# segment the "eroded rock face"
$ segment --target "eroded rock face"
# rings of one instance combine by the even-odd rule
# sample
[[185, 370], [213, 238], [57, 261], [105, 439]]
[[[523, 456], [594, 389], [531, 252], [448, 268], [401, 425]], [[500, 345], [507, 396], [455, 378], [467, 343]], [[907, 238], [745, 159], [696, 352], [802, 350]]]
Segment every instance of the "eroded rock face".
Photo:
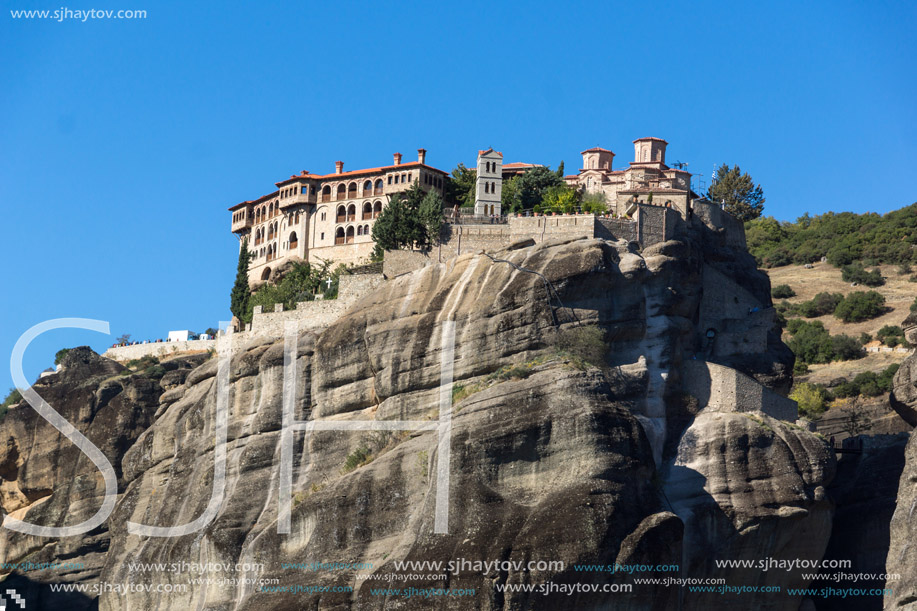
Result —
[[[912, 611], [917, 609], [917, 437], [912, 432], [905, 450], [905, 465], [899, 482], [897, 501], [890, 528], [890, 545], [886, 562], [886, 572], [901, 574], [901, 580], [888, 584], [894, 591], [884, 597], [885, 609], [906, 610]], [[917, 369], [917, 356], [911, 355], [904, 362], [895, 377], [892, 404], [898, 409], [896, 402], [909, 410], [917, 410], [914, 373]]]
[[[595, 240], [523, 245], [497, 255], [512, 265], [481, 255], [467, 255], [388, 281], [321, 334], [300, 333], [292, 394], [296, 421], [337, 422], [396, 420], [435, 423], [440, 417], [444, 356], [454, 347], [447, 534], [435, 534], [438, 467], [443, 456], [437, 431], [373, 432], [319, 431], [294, 435], [292, 533], [277, 534], [284, 368], [283, 342], [263, 341], [237, 347], [230, 363], [225, 493], [214, 520], [197, 533], [168, 539], [128, 534], [127, 522], [166, 527], [190, 523], [206, 511], [213, 487], [218, 358], [187, 373], [164, 376], [152, 425], [137, 428], [120, 461], [120, 500], [108, 524], [110, 540], [100, 578], [110, 583], [185, 586], [185, 591], [102, 594], [100, 609], [468, 608], [468, 599], [410, 599], [374, 594], [372, 589], [393, 586], [473, 588], [475, 608], [629, 609], [728, 608], [730, 599], [683, 596], [676, 588], [637, 586], [630, 595], [556, 596], [498, 590], [507, 585], [630, 583], [627, 574], [575, 572], [571, 564], [682, 564], [685, 577], [723, 575], [708, 565], [711, 558], [775, 557], [825, 547], [831, 519], [822, 494], [833, 468], [833, 458], [815, 436], [760, 416], [701, 412], [682, 391], [687, 360], [707, 358], [783, 388], [792, 362], [759, 311], [770, 306], [767, 281], [747, 254], [690, 233], [639, 252], [626, 243]], [[411, 582], [355, 581], [355, 573], [402, 574], [418, 572], [394, 567], [399, 562], [460, 560], [563, 561], [565, 568], [472, 570]], [[593, 325], [606, 331], [605, 355], [591, 365], [557, 345], [558, 332]], [[136, 563], [242, 563], [239, 571], [196, 575], [186, 569], [138, 570]], [[370, 570], [313, 572], [284, 568], [283, 563], [308, 561], [370, 563]], [[706, 275], [737, 295], [718, 315], [703, 289]], [[259, 578], [273, 586], [353, 586], [354, 592], [259, 592]], [[91, 495], [69, 501], [94, 508]], [[715, 342], [705, 334], [712, 325], [720, 332]], [[742, 347], [745, 330], [756, 344]]]
[[[702, 412], [680, 438], [677, 454], [665, 473], [665, 494], [675, 512], [685, 523], [684, 564], [688, 575], [726, 578], [727, 584], [754, 586], [781, 586], [784, 592], [789, 588], [806, 587], [808, 582], [800, 572], [770, 571], [716, 567], [716, 561], [729, 560], [795, 559], [816, 560], [821, 559], [831, 531], [832, 507], [824, 488], [834, 475], [835, 460], [832, 452], [823, 441], [802, 429], [760, 414]], [[778, 610], [796, 608], [800, 602], [771, 594], [751, 594], [740, 597], [743, 608]], [[717, 593], [687, 593], [684, 609], [729, 609], [734, 603]]]
[[[8, 411], [0, 429], [0, 504], [5, 514], [42, 526], [64, 526], [77, 524], [91, 517], [101, 505], [105, 490], [101, 474], [81, 451], [23, 402]], [[124, 481], [120, 466], [124, 452], [153, 420], [160, 388], [156, 380], [134, 375], [122, 376], [123, 366], [99, 356], [87, 347], [72, 349], [64, 358], [62, 371], [38, 381], [33, 387], [38, 394], [102, 451], [114, 467], [122, 486]], [[0, 541], [0, 556], [4, 562], [67, 563], [74, 568], [28, 571], [28, 579], [17, 581], [17, 589], [34, 603], [49, 608], [81, 608], [92, 601], [85, 597], [70, 598], [53, 595], [39, 584], [46, 582], [90, 582], [98, 579], [110, 544], [110, 533], [107, 523], [84, 536], [52, 539], [27, 535], [4, 529]]]

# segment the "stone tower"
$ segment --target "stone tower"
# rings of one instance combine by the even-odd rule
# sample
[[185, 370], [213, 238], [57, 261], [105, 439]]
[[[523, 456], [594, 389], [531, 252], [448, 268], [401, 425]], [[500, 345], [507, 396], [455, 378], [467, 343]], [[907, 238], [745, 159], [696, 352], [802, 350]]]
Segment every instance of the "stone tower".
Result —
[[480, 216], [501, 215], [502, 175], [502, 162], [503, 158], [502, 153], [489, 149], [479, 151], [477, 161], [477, 172], [474, 214]]

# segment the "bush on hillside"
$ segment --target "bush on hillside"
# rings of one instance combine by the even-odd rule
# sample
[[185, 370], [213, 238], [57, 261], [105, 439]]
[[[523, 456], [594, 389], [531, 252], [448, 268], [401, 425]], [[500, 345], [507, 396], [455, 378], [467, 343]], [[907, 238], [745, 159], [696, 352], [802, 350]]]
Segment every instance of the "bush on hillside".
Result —
[[905, 340], [904, 333], [901, 327], [897, 325], [884, 325], [877, 333], [876, 338], [885, 345], [893, 348], [900, 345], [907, 347], [911, 345]]
[[879, 293], [875, 291], [864, 292], [860, 291], [851, 293], [839, 303], [834, 311], [834, 315], [845, 322], [858, 322], [871, 319], [879, 316], [885, 312], [885, 298]]
[[780, 222], [772, 217], [763, 217], [747, 222], [745, 226], [749, 250], [762, 267], [775, 267], [792, 263], [801, 264], [818, 261], [824, 256], [830, 264], [839, 267], [867, 259], [876, 264], [914, 265], [917, 261], [917, 203], [883, 215], [874, 214], [836, 213], [831, 212], [816, 216], [804, 215], [793, 222]]
[[855, 338], [848, 335], [843, 334], [831, 336], [831, 343], [835, 360], [845, 361], [850, 360], [854, 360], [865, 356], [862, 344]]
[[771, 293], [773, 298], [780, 299], [784, 299], [792, 297], [796, 295], [796, 293], [788, 284], [776, 285], [778, 286], [773, 287]]
[[833, 313], [838, 305], [844, 298], [842, 294], [836, 293], [820, 292], [813, 299], [802, 303], [793, 308], [792, 312], [807, 318], [813, 318]]
[[808, 364], [819, 364], [826, 363], [836, 360], [850, 360], [859, 358], [864, 355], [860, 343], [854, 338], [844, 335], [832, 336], [820, 321], [814, 321], [810, 322], [799, 319], [789, 319], [786, 329], [791, 336], [787, 343], [798, 359]]
[[847, 282], [856, 283], [871, 287], [876, 287], [884, 285], [885, 281], [878, 269], [871, 271], [867, 271], [861, 263], [853, 263], [842, 268], [842, 279]]
[[893, 364], [878, 374], [874, 372], [869, 371], [858, 374], [852, 381], [843, 383], [833, 389], [834, 395], [838, 397], [853, 397], [861, 395], [868, 396], [877, 396], [889, 392], [892, 386], [892, 381], [899, 368], [899, 364]]

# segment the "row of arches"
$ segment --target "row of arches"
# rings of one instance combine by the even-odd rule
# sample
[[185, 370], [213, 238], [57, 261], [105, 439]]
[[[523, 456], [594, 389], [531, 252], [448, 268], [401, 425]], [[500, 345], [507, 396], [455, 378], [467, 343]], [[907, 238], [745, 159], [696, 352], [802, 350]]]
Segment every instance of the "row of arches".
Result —
[[362, 190], [358, 190], [358, 183], [355, 181], [348, 184], [340, 183], [334, 191], [330, 185], [325, 185], [322, 190], [322, 202], [331, 201], [333, 192], [336, 200], [350, 199], [354, 199], [359, 196], [368, 197], [382, 194], [384, 184], [381, 178], [375, 181], [367, 180], [362, 184]]
[[[277, 243], [272, 243], [258, 250], [258, 249], [252, 252], [252, 257], [256, 259], [267, 256], [269, 261], [277, 255]], [[290, 233], [286, 246], [288, 251], [298, 248], [298, 238], [297, 233], [294, 231]], [[273, 239], [273, 235], [269, 233], [268, 240]], [[260, 243], [256, 237], [256, 245]], [[262, 237], [261, 242], [265, 241]]]
[[496, 162], [491, 162], [487, 161], [486, 163], [485, 161], [485, 171], [488, 173], [495, 173], [497, 165]]
[[273, 201], [267, 204], [262, 205], [255, 209], [255, 213], [254, 215], [256, 224], [266, 221], [268, 219], [276, 217], [280, 214], [279, 203]]
[[485, 193], [496, 193], [496, 183], [494, 182], [486, 182], [484, 183], [485, 187]]
[[350, 244], [354, 242], [355, 236], [370, 236], [370, 226], [366, 224], [354, 227], [353, 225], [346, 227], [337, 227], [335, 234], [335, 245], [346, 244]]
[[[337, 206], [336, 217], [336, 223], [352, 222], [356, 220], [357, 207], [354, 203], [347, 206], [341, 205]], [[382, 210], [382, 202], [378, 200], [372, 203], [366, 201], [362, 206], [361, 220], [372, 220], [378, 217]]]
[[276, 221], [255, 230], [254, 239], [254, 246], [257, 246], [267, 240], [272, 240], [279, 230], [279, 223]]

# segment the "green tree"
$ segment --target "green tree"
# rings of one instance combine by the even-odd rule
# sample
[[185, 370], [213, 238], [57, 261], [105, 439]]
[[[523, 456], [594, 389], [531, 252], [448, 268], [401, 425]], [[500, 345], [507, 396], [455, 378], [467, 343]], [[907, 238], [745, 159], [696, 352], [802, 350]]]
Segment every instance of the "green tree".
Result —
[[[431, 244], [429, 231], [431, 227], [425, 222], [434, 223], [433, 203], [428, 203], [430, 211], [425, 220], [420, 212], [428, 193], [420, 187], [419, 181], [415, 180], [413, 185], [406, 192], [393, 194], [389, 204], [385, 206], [373, 225], [372, 236], [375, 243], [372, 259], [381, 260], [384, 250], [426, 248]], [[442, 221], [442, 200], [437, 196], [439, 210], [440, 228]]]
[[825, 411], [827, 398], [825, 390], [821, 387], [810, 383], [801, 383], [794, 386], [789, 398], [797, 402], [801, 414], [810, 419], [814, 419], [821, 415]]
[[876, 287], [884, 285], [885, 281], [879, 269], [875, 269], [871, 272], [866, 270], [860, 262], [856, 262], [842, 267], [842, 279], [847, 282], [861, 284], [872, 287]]
[[562, 181], [564, 177], [564, 161], [562, 160], [559, 164], [557, 169], [555, 173]]
[[773, 298], [781, 299], [785, 299], [796, 295], [795, 291], [787, 284], [783, 284], [772, 287], [771, 293]]
[[808, 322], [797, 319], [791, 319], [788, 323], [787, 330], [792, 336], [786, 343], [797, 357], [807, 363], [811, 364], [828, 363], [834, 358], [831, 336], [820, 321]]
[[517, 185], [518, 177], [514, 176], [503, 182], [501, 192], [501, 208], [503, 213], [512, 213], [521, 211], [522, 207], [518, 197], [518, 190]]
[[582, 208], [584, 212], [592, 214], [606, 214], [608, 209], [604, 192], [594, 192], [590, 193], [582, 194]]
[[555, 212], [573, 213], [579, 205], [579, 192], [564, 184], [552, 186], [545, 190], [542, 203], [545, 209]]
[[231, 291], [231, 299], [230, 310], [233, 315], [243, 322], [250, 322], [250, 319], [246, 320], [251, 293], [249, 289], [248, 276], [248, 271], [251, 258], [251, 254], [248, 248], [248, 244], [247, 239], [243, 239], [240, 249], [237, 267], [237, 273], [233, 287]]
[[541, 166], [529, 169], [517, 178], [517, 197], [522, 209], [526, 210], [542, 204], [546, 191], [552, 187], [564, 186], [563, 180], [547, 167]]
[[58, 351], [55, 355], [54, 364], [59, 365], [62, 361], [66, 355], [66, 354], [70, 352], [71, 348], [65, 348]]
[[424, 243], [430, 247], [438, 243], [444, 222], [443, 215], [443, 201], [439, 194], [435, 191], [431, 191], [425, 195], [419, 206], [418, 214], [419, 222], [424, 231]]
[[381, 259], [382, 253], [386, 250], [397, 250], [407, 245], [404, 240], [405, 234], [403, 228], [408, 212], [400, 194], [395, 193], [388, 205], [384, 207], [372, 226], [371, 234], [375, 244], [373, 258]]
[[754, 183], [750, 175], [742, 174], [738, 165], [731, 168], [726, 164], [724, 164], [717, 169], [715, 181], [708, 190], [707, 197], [712, 201], [725, 204], [725, 210], [741, 221], [748, 221], [760, 217], [764, 207], [765, 198], [761, 186]]
[[473, 207], [475, 199], [476, 176], [476, 169], [471, 169], [466, 167], [461, 163], [451, 171], [452, 179], [446, 181], [444, 190], [445, 200], [449, 206], [458, 205], [462, 207]]
[[864, 292], [863, 291], [850, 293], [844, 300], [839, 303], [834, 311], [834, 315], [845, 322], [858, 322], [876, 317], [882, 314], [885, 310], [885, 297], [876, 291], [872, 291]]

